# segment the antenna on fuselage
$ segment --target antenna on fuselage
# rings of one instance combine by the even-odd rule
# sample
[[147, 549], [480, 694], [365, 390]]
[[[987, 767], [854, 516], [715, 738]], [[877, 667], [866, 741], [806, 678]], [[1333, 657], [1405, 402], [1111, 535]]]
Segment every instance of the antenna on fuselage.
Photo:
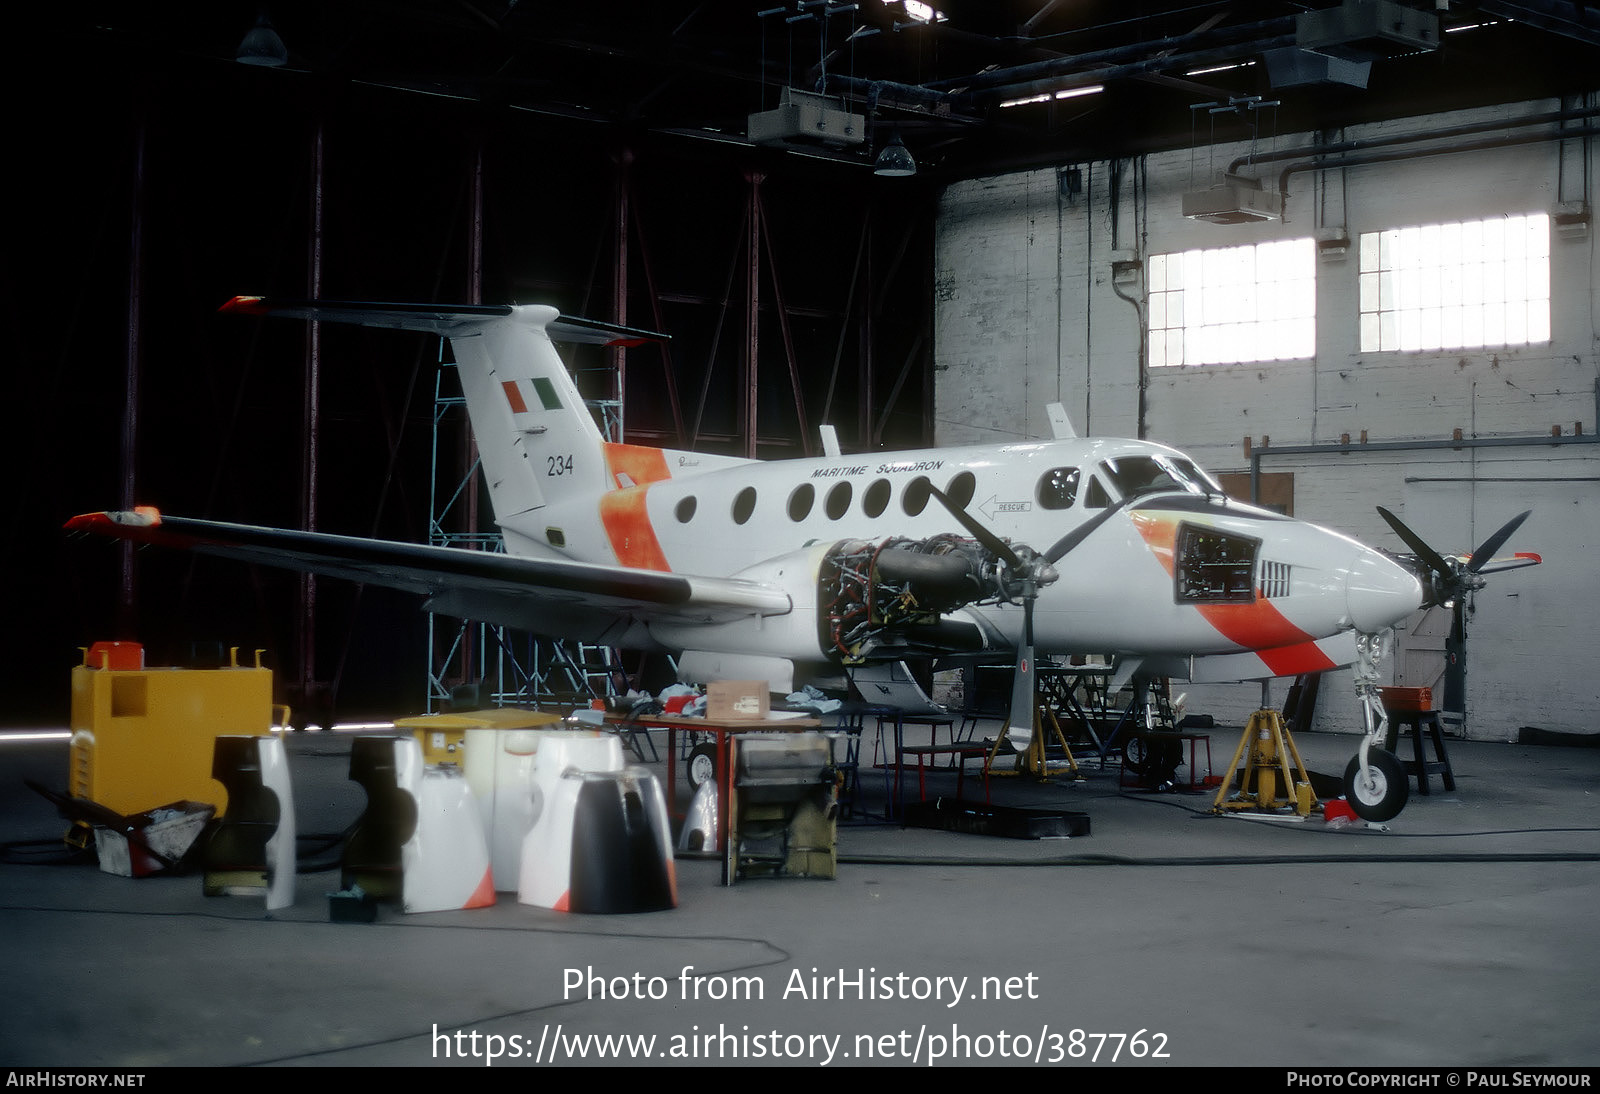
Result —
[[819, 429], [824, 456], [837, 457], [841, 455], [841, 450], [838, 442], [837, 431], [831, 424], [820, 424]]
[[1075, 439], [1078, 435], [1070, 420], [1062, 403], [1057, 402], [1048, 404], [1046, 408], [1054, 440]]

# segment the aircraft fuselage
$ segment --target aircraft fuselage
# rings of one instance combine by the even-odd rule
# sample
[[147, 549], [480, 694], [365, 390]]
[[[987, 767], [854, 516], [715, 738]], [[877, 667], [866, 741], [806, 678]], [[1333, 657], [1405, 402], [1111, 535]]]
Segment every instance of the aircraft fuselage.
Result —
[[[606, 445], [611, 464], [631, 466], [604, 503], [610, 511], [597, 514], [593, 497], [538, 508], [504, 523], [509, 547], [678, 573], [731, 575], [799, 590], [814, 588], [816, 563], [828, 546], [843, 540], [917, 539], [961, 531], [958, 522], [924, 487], [938, 487], [1000, 537], [1044, 551], [1077, 532], [1080, 536], [1058, 563], [1059, 580], [1041, 590], [1036, 606], [1035, 643], [1050, 652], [1174, 656], [1281, 650], [1265, 660], [1273, 674], [1315, 671], [1342, 663], [1336, 652], [1317, 648], [1317, 640], [1393, 625], [1420, 605], [1421, 588], [1414, 576], [1380, 552], [1329, 530], [1225, 498], [1219, 486], [1181, 452], [1148, 441], [1093, 438], [768, 462], [735, 462], [708, 470], [675, 464], [714, 458], [665, 451], [653, 472], [626, 458], [648, 450]], [[830, 652], [817, 648], [817, 600], [797, 591], [792, 614], [705, 627], [653, 626], [652, 634], [664, 646], [761, 650], [772, 655], [811, 661]], [[959, 612], [996, 647], [1015, 645], [1022, 626], [1019, 606], [992, 603]], [[554, 477], [583, 471], [557, 458], [546, 471]]]

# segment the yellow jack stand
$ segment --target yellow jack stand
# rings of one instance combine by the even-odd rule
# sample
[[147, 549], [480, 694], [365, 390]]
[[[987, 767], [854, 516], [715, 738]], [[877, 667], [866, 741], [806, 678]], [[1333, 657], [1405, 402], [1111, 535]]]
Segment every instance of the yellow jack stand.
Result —
[[1051, 778], [1046, 757], [1046, 739], [1045, 720], [1049, 720], [1051, 732], [1062, 749], [1073, 778], [1079, 781], [1083, 778], [1054, 710], [1036, 705], [1034, 710], [1033, 731], [1027, 748], [1017, 756], [1016, 770], [1010, 771], [995, 771], [993, 767], [1004, 734], [998, 735], [985, 760], [985, 774], [991, 777], [1030, 774], [1043, 782]]
[[[1232, 760], [1228, 766], [1228, 775], [1219, 788], [1211, 809], [1216, 814], [1228, 810], [1261, 810], [1274, 811], [1292, 807], [1297, 816], [1309, 816], [1315, 801], [1308, 773], [1293, 741], [1276, 709], [1261, 709], [1251, 715]], [[1248, 749], [1250, 754], [1241, 775], [1239, 794], [1229, 797], [1240, 761]], [[1280, 774], [1284, 791], [1293, 788], [1293, 797], [1279, 798], [1278, 791]], [[1291, 758], [1295, 769], [1289, 768]]]

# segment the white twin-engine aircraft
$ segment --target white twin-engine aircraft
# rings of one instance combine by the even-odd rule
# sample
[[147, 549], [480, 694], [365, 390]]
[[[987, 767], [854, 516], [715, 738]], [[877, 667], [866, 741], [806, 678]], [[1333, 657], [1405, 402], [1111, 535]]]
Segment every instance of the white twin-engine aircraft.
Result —
[[[610, 646], [678, 651], [685, 679], [767, 679], [776, 692], [792, 691], [797, 668], [880, 668], [914, 658], [1000, 652], [1018, 663], [1010, 732], [1024, 741], [1033, 728], [1033, 652], [1112, 655], [1123, 671], [1200, 680], [1248, 680], [1322, 671], [1358, 661], [1358, 635], [1378, 635], [1422, 606], [1482, 580], [1461, 561], [1388, 555], [1331, 531], [1228, 499], [1213, 479], [1177, 450], [1140, 440], [1076, 438], [1059, 407], [1052, 407], [1053, 441], [883, 454], [843, 455], [825, 427], [824, 457], [768, 462], [607, 442], [597, 428], [551, 341], [629, 344], [659, 335], [559, 315], [545, 306], [459, 306], [287, 301], [238, 296], [222, 310], [425, 331], [450, 338], [506, 554], [168, 517], [150, 509], [79, 516], [69, 528], [412, 590], [435, 612]], [[1404, 804], [1405, 774], [1387, 753], [1368, 752], [1380, 730], [1371, 715], [1358, 770], [1370, 781], [1351, 799], [1380, 813]], [[1432, 559], [1456, 576], [1422, 583]], [[1512, 522], [1482, 555], [1484, 561], [1515, 530]]]

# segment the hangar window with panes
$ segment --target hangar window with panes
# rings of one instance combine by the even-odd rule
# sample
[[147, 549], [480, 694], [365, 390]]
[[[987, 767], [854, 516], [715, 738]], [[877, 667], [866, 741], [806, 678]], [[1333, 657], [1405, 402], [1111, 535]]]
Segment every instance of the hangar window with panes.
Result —
[[1360, 339], [1362, 352], [1446, 350], [1531, 344], [1550, 340], [1549, 215], [1534, 214], [1394, 229], [1360, 234]]
[[1315, 354], [1316, 316], [1315, 247], [1312, 239], [1307, 238], [1150, 256], [1148, 275], [1149, 358], [1151, 366], [1210, 365], [1310, 358]]

